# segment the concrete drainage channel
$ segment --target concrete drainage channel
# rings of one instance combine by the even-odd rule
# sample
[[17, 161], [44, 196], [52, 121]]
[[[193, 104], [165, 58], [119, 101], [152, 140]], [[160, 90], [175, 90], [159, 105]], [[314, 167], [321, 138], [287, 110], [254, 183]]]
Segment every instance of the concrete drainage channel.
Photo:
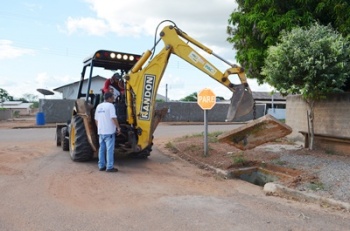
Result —
[[240, 179], [259, 186], [264, 186], [266, 183], [273, 182], [279, 179], [276, 175], [271, 174], [268, 170], [257, 167], [248, 167], [244, 168], [241, 168], [230, 172], [231, 176], [231, 178], [238, 178]]
[[264, 191], [265, 191], [266, 195], [275, 195], [304, 202], [308, 202], [326, 205], [336, 208], [345, 209], [346, 211], [350, 211], [350, 204], [345, 202], [339, 201], [329, 198], [327, 198], [312, 194], [296, 190], [274, 183], [272, 183], [281, 180], [292, 180], [296, 177], [297, 171], [293, 172], [285, 172], [278, 167], [279, 171], [275, 170], [273, 165], [266, 167], [251, 167], [241, 168], [226, 172], [226, 177], [239, 179], [251, 183], [255, 185], [262, 186]]
[[280, 180], [287, 181], [285, 180], [291, 181], [301, 173], [298, 171], [293, 170], [272, 165], [267, 165], [263, 166], [259, 166], [261, 167], [253, 166], [235, 169], [230, 171], [228, 171], [229, 178], [237, 178], [248, 182], [259, 186], [263, 186], [267, 183], [271, 182], [275, 182]]

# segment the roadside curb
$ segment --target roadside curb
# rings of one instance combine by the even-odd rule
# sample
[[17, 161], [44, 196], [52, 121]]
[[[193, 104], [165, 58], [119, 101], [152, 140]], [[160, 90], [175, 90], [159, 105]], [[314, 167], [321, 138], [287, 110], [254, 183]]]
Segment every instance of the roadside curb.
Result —
[[348, 211], [350, 211], [350, 204], [348, 203], [329, 198], [323, 197], [313, 194], [295, 190], [286, 187], [275, 183], [270, 182], [265, 184], [263, 190], [265, 191], [266, 195], [278, 195], [286, 197], [287, 196], [297, 200], [315, 203], [322, 205], [344, 209]]
[[[162, 121], [161, 124], [166, 125], [172, 126], [185, 125], [204, 125], [204, 122], [192, 122], [183, 121], [175, 122], [177, 121], [172, 121], [166, 122], [168, 121]], [[238, 125], [242, 124], [246, 124], [248, 122], [208, 122], [208, 125], [231, 125], [238, 124]]]
[[21, 126], [16, 126], [11, 129], [22, 129], [37, 128], [55, 128], [56, 126], [56, 124], [47, 124], [45, 125], [37, 125]]

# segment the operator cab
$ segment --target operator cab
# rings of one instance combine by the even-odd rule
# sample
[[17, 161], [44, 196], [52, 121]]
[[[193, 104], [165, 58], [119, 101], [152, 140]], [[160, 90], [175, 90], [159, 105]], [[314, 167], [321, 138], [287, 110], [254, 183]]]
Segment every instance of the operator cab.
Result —
[[[81, 98], [85, 98], [86, 102], [92, 104], [95, 108], [103, 99], [101, 90], [96, 92], [92, 88], [92, 77], [97, 75], [109, 78], [115, 73], [118, 72], [122, 75], [128, 73], [130, 69], [134, 66], [136, 62], [140, 59], [141, 55], [120, 52], [116, 51], [104, 50], [98, 50], [91, 56], [90, 56], [83, 61], [83, 68], [79, 85], [77, 99]], [[101, 89], [103, 84], [98, 88]]]

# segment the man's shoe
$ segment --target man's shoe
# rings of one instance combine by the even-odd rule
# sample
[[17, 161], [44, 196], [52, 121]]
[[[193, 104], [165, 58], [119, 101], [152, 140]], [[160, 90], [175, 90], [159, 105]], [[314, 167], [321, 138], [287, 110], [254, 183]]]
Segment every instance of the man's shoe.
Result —
[[106, 169], [106, 167], [101, 167], [103, 168], [99, 168], [99, 171], [105, 171]]
[[114, 168], [110, 169], [106, 169], [106, 172], [118, 172], [118, 169], [117, 168]]

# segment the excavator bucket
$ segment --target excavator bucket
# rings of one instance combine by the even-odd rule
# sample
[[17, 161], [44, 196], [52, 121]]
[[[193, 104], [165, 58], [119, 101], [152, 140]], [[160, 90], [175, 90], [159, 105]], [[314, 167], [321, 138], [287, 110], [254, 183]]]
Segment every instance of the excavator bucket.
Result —
[[234, 91], [232, 96], [231, 101], [227, 115], [227, 121], [232, 121], [236, 118], [238, 118], [249, 113], [253, 108], [254, 104], [254, 100], [251, 92], [250, 89], [245, 87], [245, 85], [241, 84], [236, 86], [235, 87], [235, 91]]
[[292, 129], [287, 125], [281, 122], [272, 116], [268, 114], [256, 120], [253, 120], [242, 126], [222, 134], [218, 136], [219, 142], [223, 142], [234, 146], [239, 149], [244, 150], [252, 149], [256, 147], [265, 143], [270, 142], [283, 137], [291, 133]]

